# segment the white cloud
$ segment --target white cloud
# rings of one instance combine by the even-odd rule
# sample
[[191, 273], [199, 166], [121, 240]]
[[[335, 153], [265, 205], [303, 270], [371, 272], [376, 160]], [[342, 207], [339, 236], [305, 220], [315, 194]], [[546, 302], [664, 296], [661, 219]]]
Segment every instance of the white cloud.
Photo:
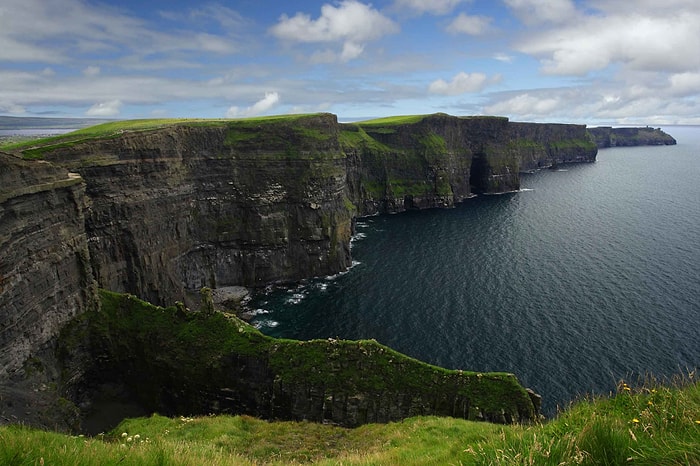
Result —
[[450, 13], [456, 6], [465, 1], [466, 0], [395, 0], [394, 7], [398, 10], [403, 10], [408, 9], [420, 14], [427, 13], [435, 15], [442, 15]]
[[470, 16], [464, 13], [460, 13], [447, 27], [447, 32], [454, 34], [480, 35], [488, 31], [492, 19], [484, 16]]
[[100, 67], [96, 66], [87, 66], [83, 71], [83, 75], [87, 77], [95, 77], [99, 75], [101, 70]]
[[370, 6], [354, 0], [343, 0], [336, 6], [326, 4], [321, 7], [321, 16], [314, 20], [308, 14], [298, 13], [292, 17], [283, 15], [277, 24], [269, 30], [278, 38], [291, 42], [313, 43], [334, 42], [343, 42], [343, 48], [339, 56], [340, 61], [347, 61], [358, 57], [362, 52], [364, 44], [390, 34], [398, 32], [399, 28], [397, 24]]
[[110, 117], [115, 116], [119, 114], [121, 109], [122, 103], [119, 99], [102, 102], [96, 104], [91, 107], [86, 112], [86, 116], [103, 117]]
[[523, 93], [510, 98], [490, 105], [486, 107], [486, 113], [496, 115], [515, 116], [524, 119], [538, 119], [551, 113], [561, 106], [559, 97], [554, 94], [546, 95]]
[[505, 53], [497, 53], [493, 55], [493, 59], [506, 63], [512, 63], [514, 57]]
[[546, 23], [560, 23], [567, 22], [573, 19], [577, 13], [576, 8], [572, 0], [503, 0], [506, 4], [523, 23], [531, 25]]
[[461, 72], [456, 75], [448, 82], [442, 79], [438, 79], [430, 84], [428, 89], [430, 93], [452, 96], [473, 92], [481, 91], [487, 85], [500, 80], [499, 75], [490, 79], [483, 73], [470, 73]]
[[691, 96], [700, 94], [700, 70], [697, 72], [686, 72], [672, 75], [669, 79], [670, 87], [670, 91], [673, 95], [680, 96]]
[[[190, 24], [182, 18], [183, 25], [174, 33], [159, 29], [157, 25], [127, 13], [122, 9], [110, 7], [105, 3], [86, 2], [82, 0], [3, 0], [2, 8], [7, 13], [0, 15], [0, 62], [22, 63], [37, 62], [44, 64], [59, 64], [72, 63], [85, 56], [108, 52], [113, 62], [136, 56], [137, 61], [143, 61], [145, 57], [156, 64], [159, 60], [154, 56], [165, 56], [177, 52], [195, 56], [204, 53], [225, 54], [237, 52], [238, 48], [231, 38], [235, 32], [218, 35], [189, 30]], [[231, 16], [225, 7], [219, 7], [225, 17]]]
[[233, 118], [250, 117], [260, 115], [268, 111], [277, 105], [280, 100], [280, 96], [278, 92], [266, 92], [264, 98], [258, 101], [251, 106], [241, 110], [238, 106], [233, 106], [229, 108], [226, 114], [226, 118]]
[[635, 70], [680, 72], [695, 71], [700, 67], [700, 53], [682, 53], [690, 44], [700, 44], [700, 12], [694, 7], [683, 10], [660, 11], [654, 14], [635, 7], [632, 11], [614, 9], [610, 12], [602, 11], [594, 15], [579, 18], [570, 24], [543, 30], [532, 31], [528, 37], [515, 44], [516, 48], [540, 59], [545, 73], [563, 75], [584, 75], [592, 71], [603, 69], [612, 64], [621, 64], [627, 68]]

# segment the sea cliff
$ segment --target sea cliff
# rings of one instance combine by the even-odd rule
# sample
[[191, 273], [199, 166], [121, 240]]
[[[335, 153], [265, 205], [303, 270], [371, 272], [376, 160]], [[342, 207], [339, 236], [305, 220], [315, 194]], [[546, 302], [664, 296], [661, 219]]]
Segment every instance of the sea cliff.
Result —
[[608, 127], [599, 127], [589, 128], [588, 131], [595, 140], [597, 147], [602, 148], [626, 146], [665, 145], [675, 145], [676, 141], [673, 137], [663, 131], [659, 128], [655, 128], [645, 127], [622, 127], [618, 128]]
[[[222, 120], [112, 123], [14, 149], [25, 161], [11, 155], [2, 155], [2, 262], [0, 294], [2, 337], [1, 364], [10, 387], [16, 378], [51, 387], [52, 396], [79, 400], [99, 371], [90, 370], [92, 361], [116, 352], [78, 344], [71, 346], [82, 351], [56, 351], [67, 346], [57, 336], [70, 320], [99, 309], [96, 287], [124, 293], [164, 306], [180, 301], [193, 308], [199, 307], [199, 290], [204, 287], [257, 286], [344, 271], [351, 263], [349, 244], [355, 216], [433, 207], [450, 207], [478, 193], [502, 193], [520, 188], [520, 173], [561, 163], [594, 161], [597, 149], [583, 126], [516, 123], [497, 117], [460, 118], [442, 114], [385, 119], [342, 125], [334, 115], [322, 114], [241, 120]], [[349, 425], [372, 420], [393, 420], [416, 412], [449, 414], [421, 398], [419, 410], [405, 407], [414, 402], [400, 397], [375, 403], [357, 401], [366, 392], [346, 392], [339, 398], [332, 392], [332, 399], [356, 400], [365, 415], [331, 415], [332, 421]], [[527, 406], [498, 417], [513, 400], [509, 394], [484, 419], [507, 421], [534, 419], [537, 411], [528, 397]], [[302, 411], [296, 387], [289, 402], [297, 419]], [[326, 389], [306, 385], [301, 388], [320, 400]], [[241, 362], [224, 365], [250, 378]], [[456, 390], [454, 385], [446, 384], [434, 396]], [[380, 415], [382, 408], [397, 414]], [[133, 373], [123, 368], [123, 378]], [[89, 341], [94, 332], [82, 335]]]

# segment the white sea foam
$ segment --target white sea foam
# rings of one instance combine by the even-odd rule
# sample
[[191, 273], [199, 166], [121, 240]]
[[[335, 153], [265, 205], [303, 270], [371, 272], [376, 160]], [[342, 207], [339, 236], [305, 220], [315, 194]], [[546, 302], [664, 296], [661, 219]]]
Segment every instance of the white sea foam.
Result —
[[331, 275], [325, 276], [323, 280], [332, 281], [339, 277], [344, 275], [350, 272], [351, 269], [360, 264], [361, 264], [361, 262], [356, 260], [353, 260], [350, 266], [347, 270]]
[[298, 304], [306, 297], [306, 293], [293, 293], [291, 297], [287, 298], [285, 301], [286, 304], [294, 304], [294, 305]]
[[273, 328], [278, 326], [279, 322], [274, 320], [268, 319], [264, 319], [262, 320], [256, 321], [253, 325], [254, 327], [258, 329], [267, 328]]

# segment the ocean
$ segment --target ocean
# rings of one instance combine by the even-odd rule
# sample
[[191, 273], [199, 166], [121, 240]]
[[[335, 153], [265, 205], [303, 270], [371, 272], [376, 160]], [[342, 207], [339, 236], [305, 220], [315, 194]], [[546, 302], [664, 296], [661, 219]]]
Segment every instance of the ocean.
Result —
[[344, 274], [308, 280], [290, 288], [271, 287], [255, 295], [249, 304], [255, 315], [251, 322], [268, 335], [297, 339], [327, 338], [374, 339], [408, 355], [447, 368], [481, 371], [512, 371], [522, 383], [543, 396], [543, 412], [550, 417], [583, 395], [612, 393], [620, 380], [635, 382], [638, 377], [651, 376], [662, 378], [689, 372], [700, 364], [700, 127], [663, 127], [679, 145], [601, 149], [595, 163], [567, 165], [522, 176], [520, 192], [472, 198], [452, 209], [435, 209], [359, 219], [352, 247], [354, 266]]

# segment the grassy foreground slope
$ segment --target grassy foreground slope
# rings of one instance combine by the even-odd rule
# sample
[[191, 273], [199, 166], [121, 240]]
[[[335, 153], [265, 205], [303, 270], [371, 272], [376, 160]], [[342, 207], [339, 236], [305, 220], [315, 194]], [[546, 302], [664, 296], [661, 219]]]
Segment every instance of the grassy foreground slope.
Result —
[[108, 464], [135, 465], [163, 464], [176, 465], [342, 464], [349, 465], [433, 465], [437, 464], [512, 465], [622, 465], [700, 465], [700, 387], [691, 373], [681, 383], [663, 386], [648, 383], [639, 389], [622, 384], [614, 397], [579, 402], [548, 423], [526, 427], [518, 425], [506, 426], [447, 418], [419, 417], [388, 424], [372, 424], [353, 429], [303, 422], [267, 422], [244, 416], [222, 416], [166, 418], [159, 416], [126, 420], [110, 433], [93, 438], [75, 437], [14, 426], [0, 428], [0, 465], [104, 465]]

